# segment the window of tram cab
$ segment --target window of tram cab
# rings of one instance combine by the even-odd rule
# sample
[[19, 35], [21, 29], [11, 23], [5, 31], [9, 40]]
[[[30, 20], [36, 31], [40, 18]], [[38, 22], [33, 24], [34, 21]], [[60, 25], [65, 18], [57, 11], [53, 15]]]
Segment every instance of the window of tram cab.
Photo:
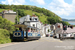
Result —
[[22, 31], [22, 29], [23, 28], [19, 27], [19, 30]]

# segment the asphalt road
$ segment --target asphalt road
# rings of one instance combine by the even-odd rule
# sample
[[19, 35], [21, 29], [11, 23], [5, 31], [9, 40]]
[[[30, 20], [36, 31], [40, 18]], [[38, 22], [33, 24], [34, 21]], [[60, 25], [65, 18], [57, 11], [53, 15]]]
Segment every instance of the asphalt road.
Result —
[[[13, 42], [13, 43], [8, 43], [8, 44], [3, 45], [3, 47], [0, 47], [0, 50], [75, 50], [75, 40], [63, 40], [63, 41], [61, 41], [59, 39], [54, 39], [55, 38], [45, 37], [38, 40], [30, 41], [29, 42]], [[8, 44], [11, 44], [11, 45], [8, 45]], [[1, 46], [1, 45], [0, 45]], [[7, 45], [7, 46], [6, 46]]]

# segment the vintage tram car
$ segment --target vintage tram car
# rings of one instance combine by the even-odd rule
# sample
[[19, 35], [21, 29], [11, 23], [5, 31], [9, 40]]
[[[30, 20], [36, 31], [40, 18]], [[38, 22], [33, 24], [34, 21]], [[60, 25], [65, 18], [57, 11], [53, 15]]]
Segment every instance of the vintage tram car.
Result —
[[40, 31], [39, 33], [40, 30], [38, 28], [25, 25], [21, 24], [17, 24], [13, 26], [17, 27], [15, 28], [19, 28], [19, 30], [13, 31], [13, 41], [16, 40], [21, 40], [26, 41], [35, 39], [39, 39], [40, 37]]

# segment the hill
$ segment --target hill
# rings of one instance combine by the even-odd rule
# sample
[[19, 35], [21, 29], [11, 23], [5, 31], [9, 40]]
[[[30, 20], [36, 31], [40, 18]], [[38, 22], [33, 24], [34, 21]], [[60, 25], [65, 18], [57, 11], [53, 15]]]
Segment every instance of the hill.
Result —
[[62, 21], [68, 21], [68, 19], [63, 19], [62, 17]]
[[[34, 6], [26, 5], [1, 5], [0, 3], [0, 12], [6, 9], [7, 11], [7, 9], [11, 9], [15, 11], [21, 10], [19, 11], [23, 13], [19, 13], [18, 16], [19, 14], [19, 18], [24, 16], [28, 14], [32, 16], [34, 14], [38, 16], [40, 21], [45, 24], [46, 23], [48, 23], [49, 25], [47, 18], [50, 17], [56, 17], [60, 19], [58, 20], [62, 20], [59, 16], [49, 10], [42, 8]], [[24, 14], [23, 12], [24, 10]]]
[[75, 21], [75, 19], [63, 19], [62, 17], [62, 21], [72, 21], [70, 22]]

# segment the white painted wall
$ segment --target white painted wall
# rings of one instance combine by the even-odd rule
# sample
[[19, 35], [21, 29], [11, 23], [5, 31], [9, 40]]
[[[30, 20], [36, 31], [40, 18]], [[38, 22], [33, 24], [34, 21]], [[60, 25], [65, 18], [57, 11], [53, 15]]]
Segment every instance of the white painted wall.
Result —
[[24, 21], [26, 16], [25, 16], [21, 18], [20, 19], [20, 23], [23, 23]]
[[51, 25], [47, 25], [43, 28], [47, 31], [44, 32], [47, 34], [49, 34], [50, 37], [50, 33], [51, 32], [48, 32], [48, 28], [49, 30], [50, 31], [51, 31], [50, 26]]
[[36, 22], [30, 22], [30, 26], [34, 27], [33, 26], [34, 23], [35, 27], [37, 27]]

